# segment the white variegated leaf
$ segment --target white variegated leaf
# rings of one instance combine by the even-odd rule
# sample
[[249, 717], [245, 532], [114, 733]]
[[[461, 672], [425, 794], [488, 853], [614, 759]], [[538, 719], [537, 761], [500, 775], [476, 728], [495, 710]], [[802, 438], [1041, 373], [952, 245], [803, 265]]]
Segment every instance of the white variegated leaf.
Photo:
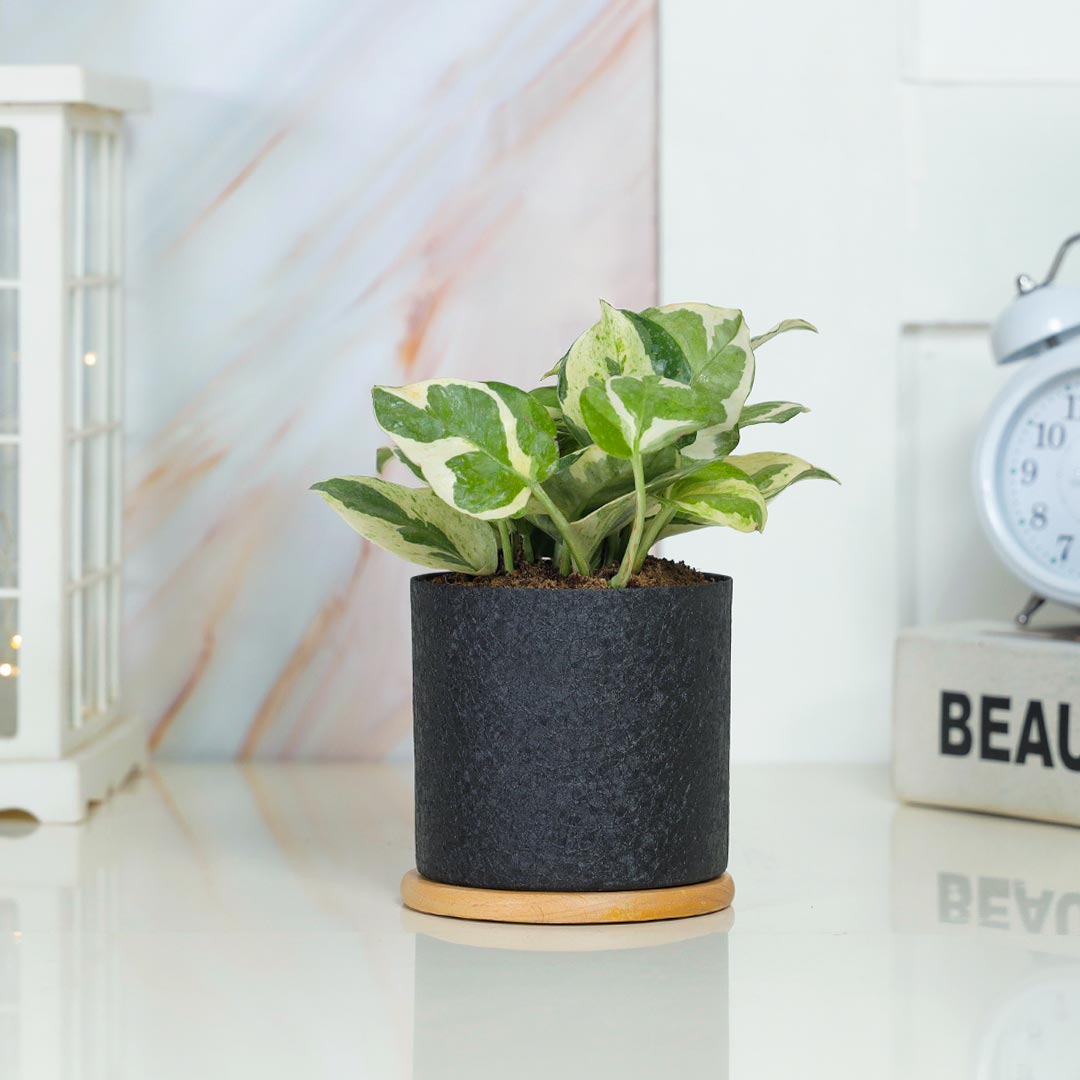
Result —
[[531, 486], [546, 478], [558, 460], [555, 425], [544, 406], [528, 393], [503, 383], [436, 379], [400, 387], [375, 387], [373, 398], [377, 421], [402, 452], [414, 463], [437, 495], [462, 512], [486, 520], [502, 519], [522, 512], [529, 500]]
[[704, 525], [721, 525], [745, 532], [760, 531], [764, 528], [767, 516], [766, 501], [751, 477], [740, 469], [725, 462], [715, 462], [698, 471], [691, 477], [673, 485], [663, 501], [677, 510], [676, 519]]
[[498, 553], [493, 527], [450, 507], [428, 488], [409, 488], [375, 478], [359, 477], [338, 477], [315, 484], [313, 488], [341, 517], [366, 539], [392, 553], [427, 568], [477, 574], [493, 574], [498, 567]]
[[588, 431], [594, 442], [611, 455], [627, 459], [674, 444], [685, 436], [707, 427], [724, 414], [722, 404], [696, 387], [654, 375], [639, 378], [621, 376], [595, 381], [586, 388], [581, 397], [582, 414]]
[[727, 459], [728, 463], [739, 469], [751, 478], [765, 499], [769, 501], [796, 482], [808, 479], [826, 479], [836, 481], [834, 476], [794, 455], [771, 452], [760, 452], [746, 455], [736, 455]]
[[769, 423], [785, 423], [797, 415], [809, 412], [809, 408], [793, 402], [773, 401], [756, 403], [744, 406], [739, 421], [740, 426], [744, 427], [756, 424]]
[[654, 368], [634, 321], [634, 314], [613, 307], [601, 300], [601, 319], [577, 338], [558, 367], [558, 394], [566, 420], [573, 430], [582, 435], [587, 429], [581, 409], [580, 398], [586, 387], [595, 379], [604, 379], [617, 374], [640, 375], [654, 374]]
[[698, 432], [694, 440], [681, 451], [689, 459], [711, 461], [727, 452], [729, 443], [724, 437], [736, 427], [744, 403], [754, 381], [754, 358], [750, 335], [741, 311], [698, 304], [675, 304], [646, 310], [642, 315], [662, 326], [683, 348], [693, 374], [694, 385], [711, 395], [722, 408], [719, 419]]
[[780, 334], [794, 330], [804, 330], [816, 333], [818, 329], [806, 320], [800, 319], [784, 319], [763, 334], [754, 336], [751, 340], [752, 346], [755, 350]]

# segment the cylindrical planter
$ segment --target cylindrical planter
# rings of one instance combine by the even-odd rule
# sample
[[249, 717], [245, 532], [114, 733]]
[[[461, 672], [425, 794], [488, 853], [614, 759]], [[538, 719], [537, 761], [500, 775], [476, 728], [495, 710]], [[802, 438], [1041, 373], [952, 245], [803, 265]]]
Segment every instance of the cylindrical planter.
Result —
[[447, 585], [426, 574], [411, 582], [416, 793], [416, 844], [418, 872], [430, 881], [476, 889], [582, 892], [662, 889], [709, 881], [723, 874], [727, 867], [731, 579], [717, 576], [706, 584], [664, 588], [577, 590]]

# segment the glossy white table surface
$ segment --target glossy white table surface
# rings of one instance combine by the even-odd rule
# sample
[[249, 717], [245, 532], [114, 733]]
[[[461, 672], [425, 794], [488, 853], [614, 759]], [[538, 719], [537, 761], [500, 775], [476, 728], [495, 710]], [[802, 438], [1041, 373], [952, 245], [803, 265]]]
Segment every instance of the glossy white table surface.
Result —
[[629, 927], [516, 928], [442, 920], [401, 910], [398, 877], [412, 865], [410, 774], [402, 766], [159, 766], [121, 790], [82, 827], [38, 827], [21, 820], [0, 820], [0, 1078], [301, 1078], [545, 1078], [935, 1078], [1053, 1079], [1080, 1076], [1080, 831], [895, 805], [884, 770], [853, 767], [736, 768], [731, 868], [739, 890], [733, 911], [691, 920]]

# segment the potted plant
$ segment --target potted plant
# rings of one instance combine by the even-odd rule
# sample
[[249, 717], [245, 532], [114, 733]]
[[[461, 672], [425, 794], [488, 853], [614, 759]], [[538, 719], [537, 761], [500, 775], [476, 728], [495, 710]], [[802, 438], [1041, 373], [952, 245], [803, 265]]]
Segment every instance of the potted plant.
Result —
[[807, 409], [792, 402], [745, 403], [754, 379], [754, 350], [781, 332], [814, 327], [789, 319], [752, 338], [740, 310], [682, 303], [631, 313], [603, 303], [601, 315], [547, 374], [556, 384], [526, 391], [504, 383], [441, 378], [373, 391], [375, 418], [394, 445], [378, 451], [378, 471], [397, 458], [418, 481], [408, 487], [377, 477], [342, 476], [313, 487], [363, 537], [434, 572], [411, 579], [417, 868], [403, 883], [404, 902], [423, 911], [511, 921], [621, 921], [701, 913], [727, 905], [733, 892], [727, 870], [730, 631], [731, 580], [648, 555], [658, 540], [692, 529], [722, 525], [745, 533], [763, 530], [769, 502], [796, 481], [829, 475], [791, 454], [735, 453], [742, 428], [786, 421]]

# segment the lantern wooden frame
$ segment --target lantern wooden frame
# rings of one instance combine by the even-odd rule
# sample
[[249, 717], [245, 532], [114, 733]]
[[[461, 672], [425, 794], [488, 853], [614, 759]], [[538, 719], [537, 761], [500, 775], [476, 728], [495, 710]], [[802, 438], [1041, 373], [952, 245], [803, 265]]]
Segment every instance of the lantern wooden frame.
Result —
[[0, 246], [0, 321], [0, 350], [7, 341], [10, 357], [0, 357], [0, 465], [0, 526], [17, 521], [0, 550], [0, 809], [22, 809], [45, 821], [75, 821], [144, 759], [145, 736], [125, 711], [120, 690], [119, 636], [122, 616], [123, 376], [123, 112], [147, 107], [147, 89], [142, 83], [99, 76], [76, 67], [0, 67]]

